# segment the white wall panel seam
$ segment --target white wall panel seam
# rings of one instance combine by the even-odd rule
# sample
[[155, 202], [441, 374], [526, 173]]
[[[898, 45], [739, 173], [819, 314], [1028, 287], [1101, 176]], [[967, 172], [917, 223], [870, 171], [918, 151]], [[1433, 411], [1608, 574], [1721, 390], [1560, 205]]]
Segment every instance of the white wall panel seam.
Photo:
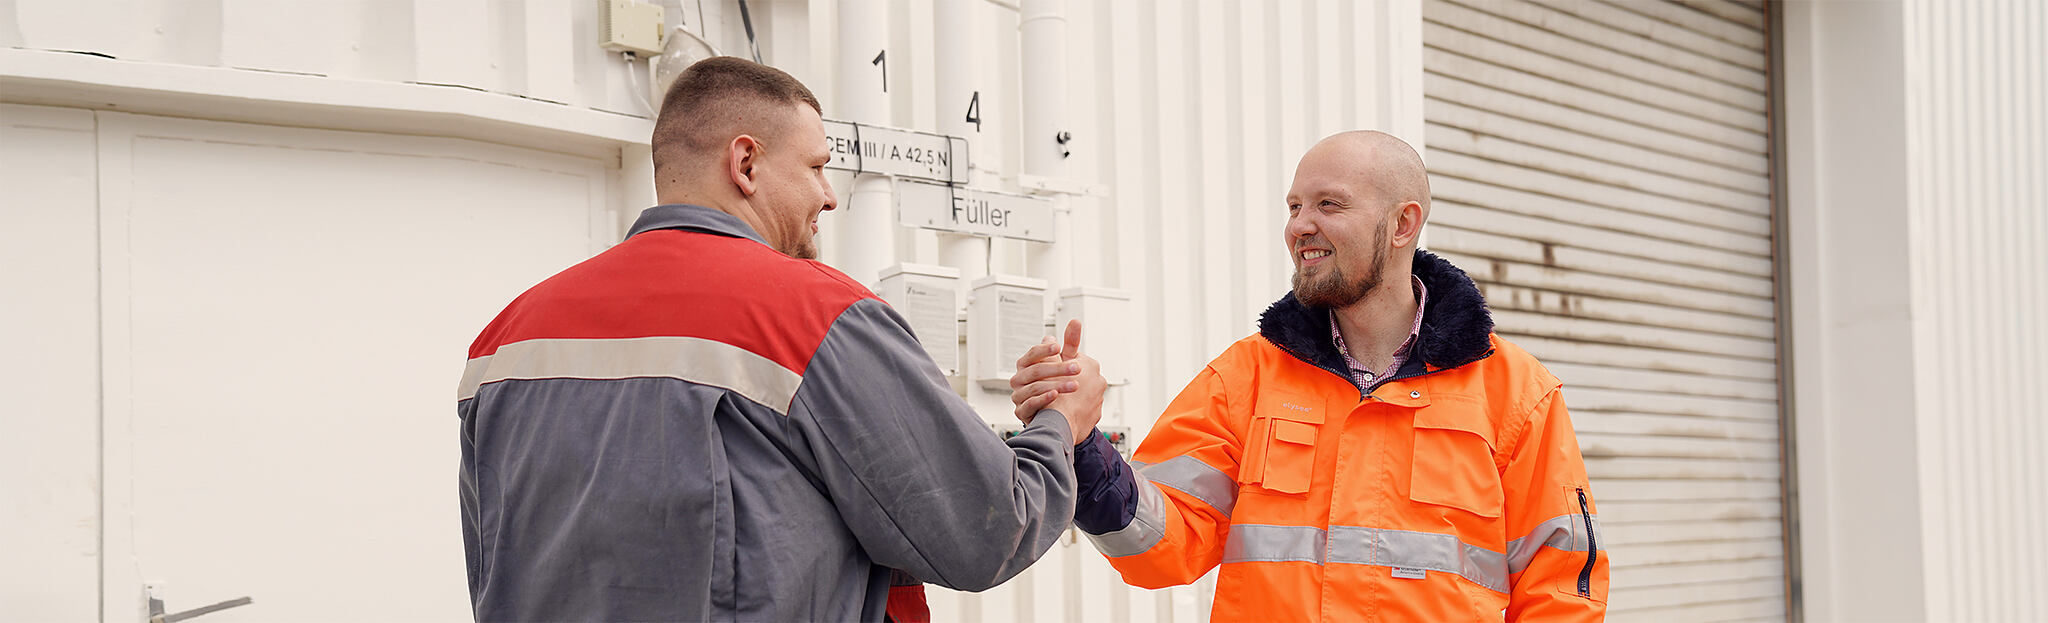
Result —
[[1267, 38], [1262, 6], [1238, 6], [1225, 15], [1227, 27], [1243, 33], [1234, 50], [1236, 81], [1227, 90], [1235, 91], [1232, 110], [1234, 134], [1238, 137], [1238, 156], [1230, 170], [1232, 193], [1221, 200], [1233, 204], [1231, 227], [1244, 251], [1237, 269], [1238, 283], [1233, 296], [1237, 311], [1228, 328], [1232, 341], [1255, 332], [1258, 313], [1273, 299], [1271, 267], [1282, 254], [1273, 237], [1266, 236], [1266, 218], [1275, 213], [1278, 177], [1264, 174], [1280, 156], [1270, 150], [1271, 133], [1263, 126], [1270, 121], [1268, 102], [1274, 88], [1264, 82], [1272, 76], [1266, 56], [1271, 40]]
[[1211, 172], [1220, 183], [1220, 190], [1204, 198], [1205, 212], [1213, 212], [1208, 225], [1216, 230], [1208, 237], [1228, 253], [1212, 248], [1208, 250], [1211, 257], [1223, 255], [1224, 269], [1218, 272], [1226, 276], [1227, 286], [1221, 294], [1224, 312], [1211, 322], [1219, 340], [1210, 355], [1220, 353], [1224, 347], [1243, 336], [1250, 323], [1248, 309], [1260, 304], [1249, 300], [1252, 256], [1271, 252], [1269, 247], [1248, 243], [1250, 231], [1237, 226], [1256, 205], [1236, 200], [1245, 194], [1250, 140], [1246, 137], [1245, 100], [1252, 96], [1246, 88], [1246, 39], [1253, 33], [1232, 16], [1234, 8], [1202, 4], [1201, 8], [1209, 23], [1205, 31], [1218, 36], [1222, 42], [1221, 80], [1211, 85], [1207, 96], [1220, 100], [1225, 142], [1219, 168]]
[[135, 460], [133, 380], [135, 373], [133, 362], [131, 228], [133, 143], [136, 123], [132, 115], [99, 111], [95, 116], [97, 134], [100, 295], [101, 476], [100, 617], [104, 620], [142, 614], [141, 603], [122, 589], [141, 585], [142, 579], [136, 560], [134, 486]]
[[1164, 408], [1174, 393], [1173, 384], [1179, 375], [1167, 375], [1168, 366], [1180, 364], [1180, 358], [1173, 351], [1181, 341], [1166, 339], [1170, 335], [1186, 335], [1168, 329], [1169, 319], [1180, 316], [1168, 307], [1166, 265], [1179, 259], [1166, 255], [1163, 209], [1169, 198], [1161, 181], [1167, 149], [1163, 140], [1158, 116], [1143, 112], [1159, 110], [1162, 103], [1158, 86], [1146, 87], [1149, 79], [1161, 75], [1159, 53], [1162, 45], [1157, 29], [1160, 0], [1138, 0], [1137, 23], [1131, 25], [1139, 40], [1139, 79], [1129, 83], [1139, 88], [1138, 107], [1120, 111], [1143, 129], [1141, 144], [1158, 148], [1162, 153], [1150, 155], [1131, 154], [1143, 163], [1142, 175], [1132, 185], [1146, 189], [1147, 200], [1137, 208], [1145, 215], [1143, 246], [1162, 255], [1153, 261], [1143, 263], [1147, 297], [1149, 340], [1151, 395], [1148, 405], [1154, 408]]
[[[1952, 28], [1953, 12], [1936, 10], [1932, 3], [1919, 3], [1925, 24], [1908, 30], [1921, 32], [1922, 55], [1918, 62], [1908, 61], [1908, 85], [1924, 84], [1934, 95], [1916, 115], [1928, 115], [1930, 124], [1943, 124], [1951, 127], [1930, 127], [1927, 148], [1934, 164], [1924, 173], [1933, 177], [1919, 181], [1933, 193], [1914, 211], [1913, 246], [1925, 253], [1917, 263], [1915, 291], [1938, 289], [1943, 278], [1932, 258], [1952, 258], [1957, 254], [1938, 230], [1939, 224], [1927, 206], [1952, 197], [1966, 205], [1968, 188], [1952, 186], [1961, 169], [1952, 145], [1938, 137], [1955, 135], [1964, 121], [1959, 115], [1940, 115], [1933, 111], [1952, 110], [1961, 94], [1932, 79], [1932, 74], [1957, 64], [1946, 31]], [[1940, 449], [1926, 458], [1922, 470], [1932, 474], [1921, 478], [1932, 495], [1943, 503], [1922, 508], [1924, 531], [1922, 546], [1929, 564], [1939, 560], [1941, 567], [1930, 567], [1928, 577], [1940, 587], [1927, 595], [1928, 612], [1957, 615], [1957, 600], [1966, 583], [1957, 576], [1969, 572], [1952, 555], [1957, 545], [1950, 542], [1959, 527], [1945, 510], [1964, 507], [1966, 491], [1956, 486], [1955, 475], [1964, 469], [1961, 444], [1965, 438], [1952, 432], [1961, 423], [1949, 421], [1951, 414], [1940, 391], [1922, 391], [1919, 412], [1931, 445]], [[1915, 349], [1947, 360], [1932, 321], [1955, 316], [1948, 300], [1936, 297], [1915, 297], [1928, 302], [1916, 310]], [[1922, 386], [1955, 388], [1944, 366], [1928, 366], [1920, 373]]]
[[1240, 206], [1219, 199], [1226, 196], [1228, 161], [1236, 152], [1230, 132], [1203, 132], [1203, 128], [1229, 127], [1228, 88], [1220, 83], [1228, 75], [1227, 65], [1235, 61], [1221, 23], [1216, 17], [1219, 7], [1212, 3], [1185, 4], [1182, 25], [1187, 35], [1185, 57], [1194, 61], [1184, 65], [1187, 76], [1183, 100], [1192, 103], [1186, 130], [1190, 138], [1190, 165], [1180, 173], [1190, 178], [1185, 186], [1193, 191], [1184, 218], [1192, 227], [1189, 265], [1198, 267], [1201, 278], [1193, 279], [1199, 302], [1193, 310], [1201, 340], [1195, 358], [1205, 361], [1236, 337], [1229, 335], [1238, 300], [1229, 297], [1237, 280], [1230, 276], [1245, 245], [1226, 243], [1228, 217]]

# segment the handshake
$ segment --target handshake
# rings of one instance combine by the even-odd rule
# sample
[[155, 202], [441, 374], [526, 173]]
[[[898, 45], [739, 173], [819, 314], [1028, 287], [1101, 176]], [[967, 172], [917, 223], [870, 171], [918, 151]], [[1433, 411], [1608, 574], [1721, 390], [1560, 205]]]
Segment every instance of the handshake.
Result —
[[1010, 381], [1015, 416], [1026, 425], [1041, 411], [1049, 408], [1066, 416], [1071, 432], [1070, 439], [1076, 446], [1087, 440], [1099, 421], [1107, 383], [1096, 360], [1080, 352], [1081, 322], [1074, 319], [1067, 325], [1063, 342], [1055, 342], [1051, 335], [1024, 353], [1017, 362], [1016, 371]]

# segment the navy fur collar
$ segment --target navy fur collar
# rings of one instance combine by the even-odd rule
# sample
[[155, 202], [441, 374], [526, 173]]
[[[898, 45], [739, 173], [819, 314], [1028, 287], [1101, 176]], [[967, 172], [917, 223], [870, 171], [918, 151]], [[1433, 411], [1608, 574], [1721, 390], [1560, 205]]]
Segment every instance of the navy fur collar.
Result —
[[[1465, 365], [1490, 355], [1493, 324], [1484, 299], [1471, 279], [1459, 268], [1431, 253], [1418, 249], [1414, 256], [1413, 273], [1421, 279], [1428, 291], [1421, 330], [1411, 356], [1396, 374], [1382, 382]], [[1350, 378], [1342, 357], [1330, 337], [1329, 309], [1306, 306], [1299, 302], [1291, 291], [1266, 309], [1260, 319], [1260, 333], [1271, 343], [1305, 362], [1330, 371], [1346, 379]]]

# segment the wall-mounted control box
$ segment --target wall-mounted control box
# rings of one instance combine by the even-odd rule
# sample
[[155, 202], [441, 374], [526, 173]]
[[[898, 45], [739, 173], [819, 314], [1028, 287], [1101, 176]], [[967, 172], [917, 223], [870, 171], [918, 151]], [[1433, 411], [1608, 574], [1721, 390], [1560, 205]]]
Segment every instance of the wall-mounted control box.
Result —
[[[1128, 426], [1098, 426], [1097, 431], [1103, 436], [1108, 439], [1117, 452], [1127, 462], [1135, 448]], [[1015, 423], [1005, 423], [992, 426], [1001, 438], [1006, 441], [1023, 431], [1023, 425]]]
[[1007, 392], [1009, 379], [1015, 373], [1015, 361], [1046, 335], [1046, 281], [1011, 275], [991, 275], [974, 281], [968, 305], [969, 349], [975, 381], [987, 389]]
[[599, 41], [604, 49], [616, 52], [630, 52], [646, 56], [660, 55], [663, 49], [666, 35], [664, 23], [665, 11], [661, 5], [632, 0], [600, 0]]
[[945, 376], [951, 377], [960, 375], [960, 329], [957, 317], [956, 294], [960, 282], [958, 269], [941, 266], [913, 264], [898, 264], [883, 270], [876, 293], [908, 321], [915, 336]]
[[1129, 461], [1135, 448], [1129, 428], [1125, 426], [1099, 426], [1098, 429], [1103, 436], [1107, 438], [1122, 458]]
[[1110, 385], [1122, 385], [1127, 383], [1137, 362], [1132, 352], [1136, 347], [1133, 340], [1143, 329], [1136, 319], [1130, 295], [1122, 290], [1094, 287], [1075, 287], [1061, 290], [1053, 324], [1056, 335], [1063, 331], [1071, 318], [1083, 321], [1081, 351], [1101, 363], [1101, 372]]

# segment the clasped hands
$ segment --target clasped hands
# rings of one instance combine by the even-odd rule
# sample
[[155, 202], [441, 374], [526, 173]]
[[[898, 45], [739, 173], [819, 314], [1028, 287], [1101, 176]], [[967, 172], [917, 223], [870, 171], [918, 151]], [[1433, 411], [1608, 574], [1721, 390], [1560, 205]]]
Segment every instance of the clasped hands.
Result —
[[1023, 423], [1029, 424], [1039, 411], [1050, 408], [1067, 417], [1072, 435], [1070, 439], [1077, 445], [1087, 440], [1101, 418], [1101, 409], [1107, 385], [1096, 360], [1080, 352], [1081, 322], [1073, 319], [1067, 326], [1063, 342], [1055, 342], [1051, 336], [1025, 352], [1017, 362], [1016, 371], [1010, 381], [1015, 416]]

